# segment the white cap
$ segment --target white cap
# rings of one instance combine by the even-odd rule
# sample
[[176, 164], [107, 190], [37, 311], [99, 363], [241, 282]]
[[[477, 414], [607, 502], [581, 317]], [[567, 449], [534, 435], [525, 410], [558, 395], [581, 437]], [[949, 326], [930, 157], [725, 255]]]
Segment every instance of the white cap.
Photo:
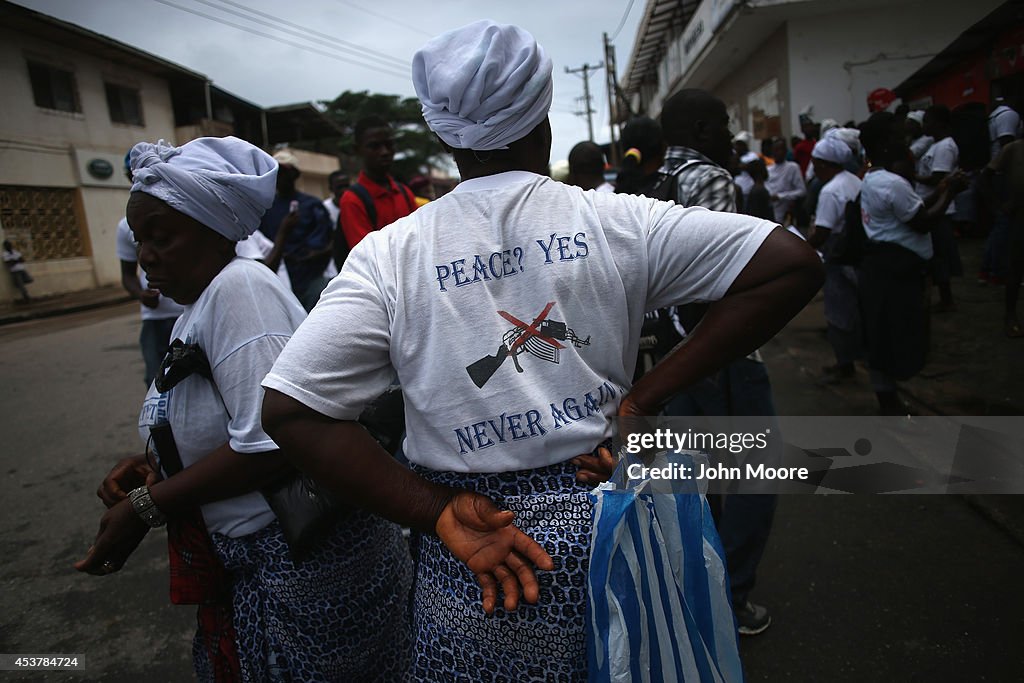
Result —
[[278, 162], [279, 165], [288, 165], [293, 167], [298, 170], [299, 166], [297, 157], [288, 149], [277, 151], [273, 156], [274, 160]]

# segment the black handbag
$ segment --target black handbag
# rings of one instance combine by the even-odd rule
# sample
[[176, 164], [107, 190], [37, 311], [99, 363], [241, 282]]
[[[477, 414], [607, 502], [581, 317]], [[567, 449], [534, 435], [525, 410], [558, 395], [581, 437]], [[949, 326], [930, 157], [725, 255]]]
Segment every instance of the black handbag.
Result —
[[316, 482], [306, 474], [295, 469], [273, 484], [262, 489], [261, 492], [277, 519], [293, 560], [298, 562], [304, 559], [349, 511], [334, 495], [318, 486]]
[[[310, 477], [297, 469], [291, 468], [282, 477], [260, 491], [277, 519], [293, 560], [297, 562], [304, 558], [347, 511], [331, 494], [317, 486]], [[209, 362], [203, 350], [196, 344], [187, 344], [176, 338], [170, 345], [158, 371], [155, 383], [158, 390], [164, 393], [192, 374], [197, 374], [209, 380], [214, 389], [218, 391]]]
[[826, 262], [831, 264], [857, 266], [862, 262], [867, 238], [861, 212], [861, 199], [859, 194], [855, 199], [847, 202], [844, 212], [844, 228], [832, 241], [831, 246], [825, 255]]
[[[322, 488], [311, 477], [297, 469], [293, 468], [274, 482], [260, 491], [278, 520], [293, 560], [298, 562], [305, 558], [338, 522], [350, 512], [351, 508], [340, 501], [338, 496]], [[392, 388], [370, 403], [364, 410], [359, 420], [374, 438], [392, 455], [397, 451], [404, 433], [404, 400], [400, 389]], [[174, 339], [157, 373], [156, 388], [163, 393], [193, 373], [206, 377], [217, 390], [208, 360], [200, 347], [195, 344], [185, 344], [179, 339]]]

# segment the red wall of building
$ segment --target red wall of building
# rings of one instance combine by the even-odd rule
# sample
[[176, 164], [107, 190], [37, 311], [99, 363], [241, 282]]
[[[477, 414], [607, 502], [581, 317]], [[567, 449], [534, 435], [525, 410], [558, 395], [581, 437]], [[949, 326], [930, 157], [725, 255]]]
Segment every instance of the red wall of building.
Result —
[[932, 104], [941, 104], [952, 108], [967, 102], [980, 102], [990, 104], [993, 96], [991, 83], [1018, 74], [1024, 74], [1024, 26], [1017, 26], [1006, 30], [986, 49], [964, 59], [958, 64], [950, 68], [930, 84], [917, 90], [904, 100], [911, 104], [930, 98]]

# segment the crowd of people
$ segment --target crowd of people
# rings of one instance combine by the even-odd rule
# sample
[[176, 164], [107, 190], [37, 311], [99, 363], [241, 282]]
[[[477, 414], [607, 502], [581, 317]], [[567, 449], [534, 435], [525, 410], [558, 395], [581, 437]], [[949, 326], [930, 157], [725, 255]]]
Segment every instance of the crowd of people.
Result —
[[[931, 276], [945, 296], [958, 269], [949, 206], [965, 185], [942, 107], [901, 117], [882, 111], [858, 127], [803, 123], [804, 138], [791, 150], [783, 138], [767, 140], [757, 155], [748, 132], [733, 135], [724, 103], [705, 91], [683, 90], [665, 101], [659, 121], [637, 118], [623, 129], [624, 158], [615, 183], [607, 182], [601, 147], [586, 141], [573, 147], [565, 183], [550, 179], [552, 61], [526, 30], [482, 20], [432, 39], [414, 57], [413, 81], [426, 121], [458, 165], [461, 183], [437, 200], [424, 177], [401, 183], [389, 173], [396, 146], [390, 125], [372, 116], [355, 124], [355, 146], [364, 166], [356, 180], [332, 173], [327, 200], [297, 191], [301, 163], [287, 150], [272, 156], [236, 138], [199, 138], [180, 147], [139, 142], [126, 159], [133, 187], [118, 236], [124, 286], [142, 302], [146, 393], [138, 426], [147, 452], [115, 464], [97, 491], [107, 508], [95, 541], [76, 569], [101, 576], [118, 572], [150, 529], [167, 526], [173, 602], [200, 605], [192, 658], [200, 681], [586, 680], [585, 592], [592, 512], [587, 490], [610, 476], [616, 460], [606, 448], [623, 416], [775, 415], [770, 380], [758, 350], [825, 285], [826, 317], [837, 362], [828, 375], [840, 380], [865, 358], [884, 414], [902, 413], [895, 383], [919, 371], [927, 348], [927, 287]], [[772, 623], [767, 609], [749, 600], [776, 508], [773, 495], [743, 495], [714, 500], [738, 632], [757, 635]], [[397, 458], [365, 427], [367, 410], [400, 385], [405, 435]], [[1023, 149], [1014, 141], [977, 177], [1016, 222], [1020, 208], [992, 178], [1017, 183]], [[279, 494], [294, 487], [323, 504], [312, 544], [292, 533], [299, 504]], [[933, 142], [912, 161], [913, 125], [918, 119]]]
[[[804, 238], [821, 254], [826, 270], [824, 311], [835, 363], [822, 369], [822, 383], [846, 382], [856, 377], [856, 362], [866, 362], [881, 414], [907, 414], [907, 408], [898, 398], [897, 383], [919, 372], [929, 351], [929, 315], [956, 310], [952, 279], [964, 274], [957, 241], [964, 233], [988, 234], [978, 283], [1005, 285], [1005, 334], [1011, 338], [1023, 335], [1016, 311], [1024, 252], [1021, 246], [1017, 177], [1020, 173], [1021, 120], [1016, 110], [1000, 100], [985, 121], [971, 106], [952, 111], [941, 104], [913, 112], [903, 105], [893, 112], [879, 111], [860, 124], [851, 121], [841, 127], [833, 118], [816, 124], [807, 113], [800, 116], [803, 138], [793, 138], [791, 148], [781, 136], [760, 140], [761, 154], [750, 150], [756, 140], [745, 130], [733, 135], [731, 151], [690, 140], [681, 144], [686, 151], [664, 152], [674, 134], [646, 117], [632, 120], [622, 133], [624, 153], [616, 191], [643, 194], [721, 210], [732, 210], [772, 220]], [[840, 236], [851, 218], [856, 224], [853, 236], [866, 243], [851, 252], [848, 239]], [[681, 178], [676, 196], [665, 193], [670, 175]], [[705, 176], [705, 180], [686, 186], [685, 177]], [[665, 105], [661, 120], [670, 119], [671, 99]], [[938, 303], [929, 306], [931, 287], [937, 290]], [[695, 171], [693, 163], [708, 166]], [[725, 188], [730, 175], [733, 187]]]

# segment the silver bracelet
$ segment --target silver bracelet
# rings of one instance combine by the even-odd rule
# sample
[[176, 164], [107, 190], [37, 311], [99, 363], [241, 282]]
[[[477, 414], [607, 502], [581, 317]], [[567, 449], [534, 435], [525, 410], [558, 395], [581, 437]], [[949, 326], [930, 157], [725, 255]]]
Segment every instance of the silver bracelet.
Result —
[[151, 497], [148, 486], [142, 486], [131, 491], [128, 496], [134, 511], [149, 527], [156, 528], [164, 525], [167, 520], [166, 516], [156, 507]]

